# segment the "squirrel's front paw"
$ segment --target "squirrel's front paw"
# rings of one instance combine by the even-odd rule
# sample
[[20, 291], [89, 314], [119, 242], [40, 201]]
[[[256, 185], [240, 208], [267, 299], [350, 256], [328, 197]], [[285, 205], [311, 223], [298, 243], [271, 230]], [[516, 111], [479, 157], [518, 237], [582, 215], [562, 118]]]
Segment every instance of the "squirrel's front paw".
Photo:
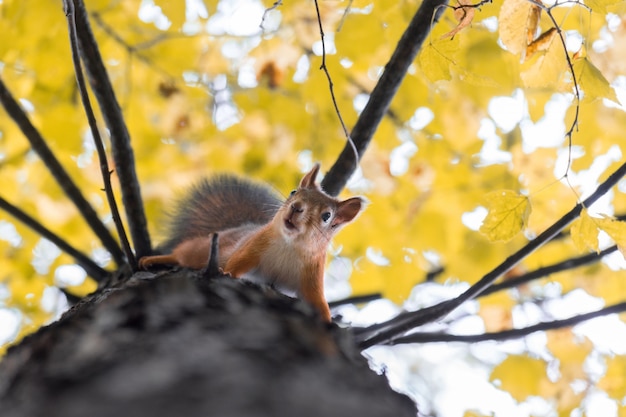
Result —
[[225, 276], [233, 278], [233, 276], [230, 272], [226, 272], [221, 266], [218, 270], [220, 274], [224, 275]]
[[149, 269], [147, 268], [152, 264], [151, 257], [149, 256], [145, 256], [141, 258], [140, 258], [138, 262], [138, 265], [139, 269], [145, 270]]

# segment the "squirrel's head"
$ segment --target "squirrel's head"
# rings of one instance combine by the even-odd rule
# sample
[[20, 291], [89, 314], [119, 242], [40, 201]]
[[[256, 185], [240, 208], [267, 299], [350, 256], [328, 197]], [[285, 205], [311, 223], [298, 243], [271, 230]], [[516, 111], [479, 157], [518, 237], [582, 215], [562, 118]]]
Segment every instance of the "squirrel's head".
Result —
[[279, 211], [276, 218], [282, 234], [285, 238], [307, 247], [315, 253], [323, 251], [324, 252], [331, 238], [345, 225], [355, 219], [360, 212], [364, 209], [367, 202], [363, 197], [353, 197], [342, 201], [334, 198], [325, 193], [315, 181], [320, 168], [320, 164], [315, 164], [311, 170], [302, 179], [297, 189], [292, 192]]

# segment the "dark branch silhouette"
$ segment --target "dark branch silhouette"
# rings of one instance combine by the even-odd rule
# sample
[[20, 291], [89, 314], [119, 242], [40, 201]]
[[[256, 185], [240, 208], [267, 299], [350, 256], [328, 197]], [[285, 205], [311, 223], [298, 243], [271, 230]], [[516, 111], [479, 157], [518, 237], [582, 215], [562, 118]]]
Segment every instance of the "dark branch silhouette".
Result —
[[591, 319], [604, 316], [611, 314], [621, 313], [626, 311], [626, 301], [592, 312], [578, 315], [565, 319], [544, 322], [523, 328], [507, 330], [499, 332], [493, 332], [471, 335], [457, 335], [441, 333], [417, 333], [397, 338], [388, 343], [393, 345], [411, 343], [450, 342], [464, 342], [469, 343], [485, 341], [499, 341], [520, 338], [539, 331], [543, 331], [559, 329], [573, 326]]
[[350, 304], [356, 304], [365, 303], [377, 300], [383, 298], [381, 293], [373, 293], [371, 294], [367, 294], [358, 296], [354, 296], [339, 300], [329, 302], [329, 306], [332, 308], [343, 305]]
[[572, 269], [586, 265], [592, 264], [599, 261], [605, 256], [616, 251], [619, 248], [615, 245], [596, 253], [592, 253], [576, 257], [570, 258], [564, 261], [540, 268], [502, 282], [494, 284], [481, 293], [480, 297], [489, 295], [498, 291], [516, 287], [534, 280], [545, 277], [552, 274]]
[[[487, 296], [496, 292], [517, 287], [537, 279], [543, 278], [555, 273], [561, 272], [598, 262], [604, 257], [614, 252], [618, 249], [616, 245], [614, 245], [596, 253], [591, 253], [577, 257], [570, 258], [560, 262], [537, 269], [499, 283], [493, 284], [476, 298]], [[381, 293], [372, 293], [348, 298], [330, 303], [331, 307], [346, 304], [354, 304], [372, 301], [382, 298]], [[387, 322], [364, 327], [354, 328], [355, 334], [371, 333], [387, 326]]]
[[131, 144], [129, 134], [107, 73], [89, 23], [85, 6], [82, 0], [72, 0], [74, 4], [76, 24], [81, 56], [94, 94], [98, 102], [104, 119], [111, 133], [111, 139], [112, 153], [121, 188], [123, 205], [125, 209], [129, 228], [137, 258], [151, 254], [151, 244], [147, 229], [147, 223], [138, 180], [136, 175], [134, 154]]
[[366, 348], [376, 344], [387, 343], [399, 337], [406, 332], [427, 323], [440, 319], [468, 300], [474, 299], [488, 288], [501, 276], [510, 270], [522, 260], [553, 238], [579, 216], [583, 207], [589, 207], [613, 187], [626, 173], [626, 163], [624, 163], [597, 187], [596, 191], [585, 200], [578, 204], [542, 233], [504, 261], [467, 290], [456, 298], [444, 301], [433, 306], [414, 312], [403, 313], [385, 323], [374, 326], [371, 332], [365, 330], [359, 341], [361, 347]]
[[43, 237], [55, 244], [61, 250], [74, 258], [77, 264], [83, 268], [93, 279], [99, 282], [103, 282], [110, 274], [98, 265], [86, 255], [72, 246], [63, 239], [48, 229], [32, 217], [0, 196], [0, 208]]
[[119, 238], [127, 258], [133, 270], [136, 270], [136, 261], [127, 238], [114, 195], [111, 182], [111, 172], [108, 165], [107, 157], [102, 139], [99, 132], [87, 90], [80, 61], [76, 31], [74, 6], [71, 0], [64, 0], [66, 11], [72, 56], [78, 87], [92, 135], [97, 151], [101, 173], [104, 184], [104, 188], [108, 203], [111, 210], [113, 220], [116, 227]]
[[334, 90], [334, 84], [326, 63], [326, 56], [325, 36], [319, 7], [318, 0], [314, 1], [321, 40], [322, 52], [322, 62], [320, 68], [324, 73], [328, 82], [331, 99], [332, 102], [348, 144], [352, 150], [357, 165], [360, 159], [360, 158], [354, 143], [351, 138], [340, 111], [336, 98]]
[[364, 154], [381, 120], [388, 110], [389, 106], [408, 70], [425, 40], [447, 5], [447, 0], [423, 1], [397, 45], [378, 82], [372, 91], [367, 104], [359, 116], [350, 136], [352, 143], [348, 142], [336, 161], [322, 181], [322, 188], [331, 195], [336, 196], [345, 186], [350, 177], [357, 168], [357, 161], [354, 154], [353, 145], [357, 148], [359, 159]]
[[8, 114], [18, 126], [31, 145], [32, 149], [36, 152], [53, 177], [79, 211], [85, 220], [105, 247], [111, 254], [116, 263], [120, 266], [124, 261], [124, 254], [110, 232], [102, 222], [93, 208], [87, 201], [79, 189], [48, 146], [39, 132], [33, 125], [26, 114], [9, 91], [4, 82], [0, 78], [0, 101]]

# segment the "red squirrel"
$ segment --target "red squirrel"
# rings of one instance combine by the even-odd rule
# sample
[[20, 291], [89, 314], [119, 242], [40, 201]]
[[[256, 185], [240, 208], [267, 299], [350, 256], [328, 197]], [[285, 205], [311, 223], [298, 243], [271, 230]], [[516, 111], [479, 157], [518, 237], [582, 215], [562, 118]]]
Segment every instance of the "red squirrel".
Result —
[[201, 182], [179, 204], [170, 227], [170, 238], [162, 247], [169, 254], [143, 257], [139, 260], [140, 268], [158, 264], [171, 264], [197, 269], [203, 269], [208, 262], [213, 233], [218, 233], [219, 241], [218, 265], [224, 273], [236, 278], [245, 277], [263, 281], [292, 292], [312, 304], [326, 322], [331, 322], [331, 313], [323, 293], [323, 279], [327, 248], [331, 239], [341, 227], [355, 219], [365, 206], [366, 200], [361, 197], [354, 197], [341, 201], [326, 194], [315, 181], [320, 167], [317, 163], [302, 179], [297, 189], [282, 203], [270, 187], [237, 177], [225, 175]]

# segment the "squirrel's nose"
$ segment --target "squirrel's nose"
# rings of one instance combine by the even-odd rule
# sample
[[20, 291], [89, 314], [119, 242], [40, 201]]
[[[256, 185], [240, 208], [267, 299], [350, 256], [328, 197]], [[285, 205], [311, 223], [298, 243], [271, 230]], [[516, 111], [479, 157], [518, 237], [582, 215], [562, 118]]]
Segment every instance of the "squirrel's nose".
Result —
[[296, 202], [291, 204], [291, 211], [299, 213], [303, 211], [301, 204]]

